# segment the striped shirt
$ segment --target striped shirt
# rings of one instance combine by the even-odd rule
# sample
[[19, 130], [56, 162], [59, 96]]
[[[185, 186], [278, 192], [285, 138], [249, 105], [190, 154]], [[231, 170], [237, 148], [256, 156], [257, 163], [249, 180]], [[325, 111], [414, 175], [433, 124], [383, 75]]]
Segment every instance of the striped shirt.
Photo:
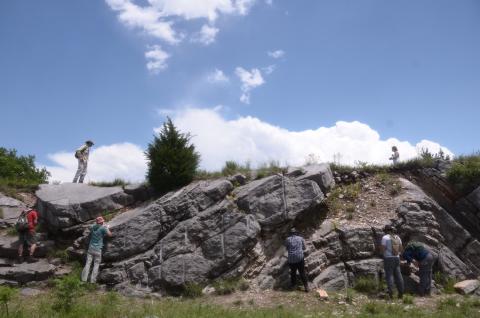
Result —
[[285, 245], [287, 249], [288, 253], [288, 262], [289, 264], [293, 264], [301, 262], [304, 258], [305, 242], [303, 238], [295, 234], [293, 234], [288, 237], [285, 242]]

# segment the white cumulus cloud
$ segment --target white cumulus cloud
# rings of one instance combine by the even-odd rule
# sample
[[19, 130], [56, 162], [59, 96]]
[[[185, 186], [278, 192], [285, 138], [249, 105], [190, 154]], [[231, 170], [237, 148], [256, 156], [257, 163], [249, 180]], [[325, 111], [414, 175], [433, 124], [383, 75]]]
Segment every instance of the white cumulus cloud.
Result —
[[[95, 181], [111, 181], [118, 177], [128, 181], [143, 181], [145, 177], [147, 166], [144, 150], [138, 146], [130, 143], [120, 143], [97, 147], [96, 145], [91, 149], [89, 158], [87, 174], [84, 182]], [[60, 152], [48, 155], [48, 157], [54, 164], [46, 167], [51, 173], [50, 181], [72, 182], [77, 169], [77, 160], [74, 156], [74, 150], [67, 152]]]
[[260, 70], [256, 68], [254, 68], [249, 71], [241, 67], [237, 67], [235, 70], [235, 74], [237, 75], [240, 80], [242, 84], [241, 86], [242, 94], [240, 98], [240, 101], [246, 104], [250, 104], [250, 94], [251, 90], [264, 84], [265, 81]]
[[281, 58], [285, 56], [285, 51], [281, 50], [274, 50], [276, 51], [271, 51], [267, 52], [268, 56], [273, 57], [271, 58], [277, 59]]
[[312, 153], [323, 162], [334, 162], [334, 157], [342, 163], [352, 165], [360, 161], [382, 164], [389, 163], [388, 159], [391, 155], [391, 147], [395, 145], [399, 148], [401, 160], [409, 159], [417, 156], [420, 149], [427, 148], [436, 153], [441, 147], [446, 154], [454, 155], [448, 149], [433, 141], [423, 140], [415, 144], [393, 138], [381, 138], [378, 132], [367, 125], [358, 121], [348, 122], [340, 121], [330, 127], [321, 127], [309, 130], [292, 131], [273, 125], [251, 116], [243, 117], [233, 120], [228, 120], [223, 117], [218, 110], [190, 108], [176, 113], [172, 118], [180, 130], [191, 132], [194, 137], [192, 140], [202, 157], [201, 167], [210, 170], [219, 170], [227, 160], [234, 160], [241, 163], [249, 161], [254, 165], [268, 162], [272, 160], [278, 161], [282, 164], [301, 165], [305, 163], [307, 157]]
[[208, 45], [214, 42], [217, 34], [219, 31], [219, 29], [208, 25], [206, 24], [202, 26], [201, 30], [197, 33], [193, 35], [192, 42], [195, 42], [200, 43], [204, 45]]
[[156, 45], [149, 47], [149, 50], [145, 52], [145, 58], [147, 59], [147, 63], [146, 66], [148, 70], [155, 74], [166, 68], [167, 66], [166, 60], [169, 58], [169, 54], [163, 50], [162, 49], [159, 45]]
[[215, 70], [207, 75], [207, 81], [211, 83], [227, 83], [229, 82], [229, 78], [225, 75], [223, 71], [218, 69], [215, 69]]

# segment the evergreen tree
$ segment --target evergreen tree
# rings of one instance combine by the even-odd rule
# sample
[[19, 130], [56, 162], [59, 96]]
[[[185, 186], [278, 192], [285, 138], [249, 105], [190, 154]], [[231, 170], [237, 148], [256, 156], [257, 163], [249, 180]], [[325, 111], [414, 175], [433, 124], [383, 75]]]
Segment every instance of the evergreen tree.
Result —
[[171, 119], [167, 116], [167, 120], [164, 124], [158, 136], [155, 136], [153, 142], [149, 144], [146, 154], [149, 161], [148, 166], [147, 179], [153, 188], [162, 193], [167, 192], [176, 188], [186, 185], [192, 181], [194, 177], [199, 164], [200, 156], [195, 150], [194, 145], [190, 143], [191, 135], [188, 133], [181, 133], [174, 125]]

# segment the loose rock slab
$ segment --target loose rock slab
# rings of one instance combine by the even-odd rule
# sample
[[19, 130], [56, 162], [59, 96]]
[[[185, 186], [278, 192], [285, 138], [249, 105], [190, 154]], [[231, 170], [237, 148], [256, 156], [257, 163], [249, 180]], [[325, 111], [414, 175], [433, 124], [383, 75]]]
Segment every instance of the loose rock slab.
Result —
[[50, 277], [54, 274], [55, 270], [55, 266], [51, 265], [44, 259], [42, 259], [37, 262], [33, 263], [24, 263], [16, 265], [12, 267], [0, 267], [0, 279], [15, 281], [22, 284], [32, 281], [41, 281], [46, 279]]
[[14, 225], [18, 217], [21, 213], [26, 207], [24, 203], [18, 200], [4, 195], [0, 192], [0, 211], [1, 209], [0, 218], [0, 225], [10, 226]]
[[45, 219], [49, 228], [55, 230], [72, 226], [93, 219], [105, 211], [110, 211], [119, 209], [134, 203], [134, 197], [128, 194], [120, 187], [97, 187], [86, 184], [72, 183], [64, 183], [59, 185], [51, 184], [46, 184], [40, 185], [40, 189], [36, 193], [38, 200], [38, 209], [41, 217]]
[[455, 284], [454, 286], [455, 290], [461, 294], [466, 295], [470, 294], [474, 292], [480, 287], [480, 281], [476, 280], [466, 280]]

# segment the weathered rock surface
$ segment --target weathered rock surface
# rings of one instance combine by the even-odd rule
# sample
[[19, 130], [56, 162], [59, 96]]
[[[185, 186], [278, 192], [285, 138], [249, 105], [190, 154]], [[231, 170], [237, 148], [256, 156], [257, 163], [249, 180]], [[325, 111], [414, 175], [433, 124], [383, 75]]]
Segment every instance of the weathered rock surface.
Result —
[[480, 187], [479, 187], [473, 191], [470, 195], [469, 194], [467, 198], [476, 208], [476, 209], [480, 211]]
[[50, 277], [54, 274], [55, 270], [55, 266], [51, 265], [45, 260], [38, 260], [40, 261], [31, 264], [27, 263], [23, 263], [12, 267], [0, 267], [0, 279], [8, 280], [17, 282], [23, 284], [32, 281], [39, 281], [44, 280]]
[[308, 165], [301, 168], [296, 168], [290, 169], [287, 175], [295, 178], [298, 180], [311, 180], [315, 182], [320, 186], [321, 190], [325, 193], [329, 192], [335, 185], [335, 180], [329, 164], [314, 164], [312, 165]]
[[40, 185], [40, 189], [36, 193], [38, 200], [38, 210], [40, 214], [44, 219], [48, 227], [53, 230], [69, 227], [95, 218], [103, 212], [115, 210], [128, 206], [134, 202], [134, 197], [128, 194], [120, 187], [97, 187], [86, 184], [74, 183], [64, 183], [59, 185], [51, 184]]
[[317, 184], [309, 180], [302, 180], [298, 181], [278, 175], [274, 175], [266, 178], [254, 181], [244, 186], [237, 188], [233, 193], [235, 198], [235, 202], [241, 210], [253, 215], [264, 228], [274, 228], [286, 222], [295, 220], [301, 213], [317, 206], [323, 201], [324, 195]]
[[[18, 237], [14, 236], [0, 236], [0, 258], [8, 258], [12, 259], [16, 258], [18, 254], [17, 249], [18, 251]], [[37, 248], [34, 255], [36, 257], [45, 257], [48, 253], [48, 252], [52, 250], [55, 244], [54, 241], [50, 241], [38, 241]]]
[[467, 295], [472, 293], [480, 287], [480, 281], [476, 280], [464, 280], [466, 281], [459, 282], [454, 285], [455, 290], [460, 293], [464, 295]]

